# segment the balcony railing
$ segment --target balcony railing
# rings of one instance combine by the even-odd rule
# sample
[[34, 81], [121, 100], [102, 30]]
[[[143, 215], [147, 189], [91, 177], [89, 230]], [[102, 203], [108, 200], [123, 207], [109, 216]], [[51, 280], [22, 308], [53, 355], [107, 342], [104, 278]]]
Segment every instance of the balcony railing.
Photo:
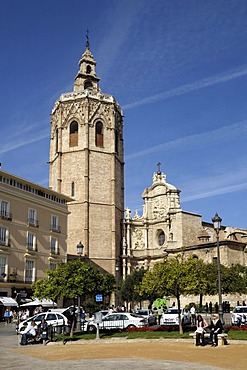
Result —
[[31, 284], [34, 283], [34, 278], [32, 277], [26, 277], [25, 279], [25, 283]]
[[10, 247], [11, 245], [10, 239], [0, 239], [0, 246], [3, 246]]
[[27, 243], [26, 248], [28, 251], [37, 251], [37, 244], [35, 243]]
[[51, 223], [50, 227], [50, 231], [51, 231], [59, 233], [61, 232], [61, 229], [59, 225], [52, 225]]
[[3, 219], [7, 220], [12, 221], [12, 213], [10, 213], [2, 210], [1, 209], [0, 214], [1, 219]]
[[36, 219], [29, 218], [28, 221], [28, 226], [37, 227], [39, 227], [39, 221]]
[[60, 253], [59, 252], [59, 248], [51, 248], [51, 249], [50, 253], [55, 255], [59, 255]]

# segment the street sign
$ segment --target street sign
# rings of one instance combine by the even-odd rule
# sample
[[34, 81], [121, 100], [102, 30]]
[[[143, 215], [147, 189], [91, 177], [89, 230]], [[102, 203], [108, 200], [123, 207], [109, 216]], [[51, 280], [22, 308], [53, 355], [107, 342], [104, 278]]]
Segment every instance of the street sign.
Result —
[[103, 298], [102, 294], [97, 294], [96, 297], [96, 302], [102, 302], [103, 300]]

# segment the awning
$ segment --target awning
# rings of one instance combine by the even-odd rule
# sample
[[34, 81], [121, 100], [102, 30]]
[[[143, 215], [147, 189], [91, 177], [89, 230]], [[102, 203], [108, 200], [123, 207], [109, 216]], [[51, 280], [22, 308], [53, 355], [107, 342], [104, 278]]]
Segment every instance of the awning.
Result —
[[19, 305], [22, 307], [40, 306], [47, 307], [56, 307], [57, 305], [56, 303], [51, 300], [44, 299], [40, 300], [36, 299], [35, 300]]
[[10, 297], [0, 297], [0, 303], [1, 303], [5, 306], [18, 306], [17, 302], [12, 298]]

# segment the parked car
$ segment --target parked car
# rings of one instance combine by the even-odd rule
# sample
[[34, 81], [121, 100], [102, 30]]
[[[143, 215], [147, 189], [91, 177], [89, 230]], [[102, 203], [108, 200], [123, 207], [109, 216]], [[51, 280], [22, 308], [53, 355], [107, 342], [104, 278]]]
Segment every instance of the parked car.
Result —
[[98, 311], [92, 314], [92, 315], [89, 319], [89, 321], [91, 321], [95, 320], [96, 316], [96, 314], [101, 314], [102, 319], [109, 314], [109, 311], [107, 310], [100, 310], [102, 311]]
[[[100, 331], [101, 330], [111, 330], [124, 329], [134, 327], [142, 327], [148, 325], [148, 320], [145, 318], [141, 316], [134, 313], [117, 313], [119, 312], [115, 313], [109, 314], [102, 318], [102, 321], [98, 323]], [[97, 328], [97, 322], [94, 320], [90, 320], [92, 321], [88, 321], [87, 325], [84, 330], [86, 330], [90, 332], [96, 332]]]
[[[174, 307], [170, 308], [168, 308], [162, 315], [161, 321], [161, 325], [179, 325], [179, 312], [178, 308]], [[181, 315], [182, 325], [190, 325], [191, 323], [191, 316], [189, 312], [187, 310], [181, 309]]]
[[232, 312], [232, 315], [231, 320], [233, 325], [243, 325], [247, 324], [247, 306], [236, 306]]
[[24, 330], [23, 325], [25, 322], [30, 323], [33, 321], [38, 325], [41, 321], [43, 319], [45, 319], [48, 324], [48, 325], [57, 326], [68, 326], [69, 324], [67, 317], [61, 313], [50, 311], [52, 312], [43, 312], [33, 316], [24, 321], [20, 323], [19, 327], [19, 331], [20, 331]]
[[156, 317], [152, 310], [148, 309], [145, 309], [141, 308], [143, 309], [138, 309], [134, 312], [138, 315], [141, 315], [142, 316], [148, 320], [148, 324], [151, 325], [155, 325], [156, 323]]

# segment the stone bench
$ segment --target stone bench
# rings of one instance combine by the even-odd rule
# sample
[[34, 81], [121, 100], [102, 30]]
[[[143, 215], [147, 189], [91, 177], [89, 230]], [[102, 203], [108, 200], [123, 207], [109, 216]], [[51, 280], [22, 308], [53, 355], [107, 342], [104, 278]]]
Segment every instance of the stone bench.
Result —
[[[222, 334], [218, 334], [218, 346], [227, 344], [227, 340], [225, 339], [229, 336], [225, 333], [220, 333]], [[190, 333], [189, 336], [192, 337], [193, 337], [195, 346], [196, 344], [196, 333], [194, 332], [195, 333]], [[205, 338], [209, 339], [210, 338], [210, 334], [209, 333], [205, 333], [204, 335], [204, 339]]]

